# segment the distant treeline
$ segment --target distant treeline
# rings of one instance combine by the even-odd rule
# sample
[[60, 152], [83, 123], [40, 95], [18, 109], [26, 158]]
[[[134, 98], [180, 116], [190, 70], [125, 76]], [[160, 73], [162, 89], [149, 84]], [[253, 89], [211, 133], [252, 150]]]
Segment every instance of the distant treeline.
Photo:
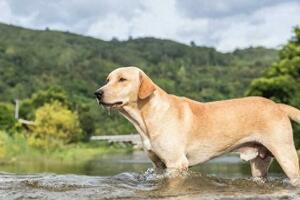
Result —
[[13, 100], [17, 98], [21, 100], [21, 117], [30, 120], [35, 120], [35, 110], [52, 100], [61, 102], [66, 107], [78, 114], [81, 128], [86, 135], [117, 134], [127, 134], [135, 131], [133, 127], [125, 120], [115, 113], [108, 115], [105, 110], [100, 108], [94, 99], [93, 92], [104, 83], [106, 75], [117, 67], [134, 65], [143, 69], [157, 84], [168, 92], [189, 97], [201, 101], [209, 101], [244, 96], [252, 80], [261, 76], [267, 67], [277, 60], [277, 50], [260, 47], [237, 50], [230, 53], [222, 53], [212, 48], [196, 46], [192, 41], [191, 46], [172, 41], [150, 38], [130, 39], [126, 41], [119, 41], [115, 39], [111, 41], [106, 41], [65, 32], [51, 31], [47, 30], [43, 31], [31, 30], [10, 25], [0, 24], [0, 101], [4, 102], [6, 110], [13, 110]]

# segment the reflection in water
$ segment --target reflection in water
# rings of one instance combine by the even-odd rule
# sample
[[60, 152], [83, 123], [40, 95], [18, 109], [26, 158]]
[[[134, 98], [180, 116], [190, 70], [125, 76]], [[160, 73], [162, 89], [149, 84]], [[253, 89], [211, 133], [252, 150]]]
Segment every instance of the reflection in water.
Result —
[[[222, 198], [231, 199], [296, 199], [300, 193], [300, 189], [293, 188], [283, 181], [281, 170], [274, 164], [271, 170], [271, 178], [267, 183], [255, 182], [249, 178], [250, 174], [249, 164], [240, 162], [239, 158], [235, 156], [228, 156], [216, 159], [206, 164], [191, 168], [191, 172], [185, 176], [170, 177], [163, 175], [155, 175], [152, 170], [147, 170], [151, 165], [143, 152], [136, 152], [132, 154], [115, 154], [98, 157], [91, 161], [78, 165], [73, 165], [61, 163], [54, 165], [47, 163], [40, 163], [25, 165], [0, 166], [1, 171], [13, 172], [12, 174], [6, 173], [0, 174], [0, 199], [10, 200], [11, 199], [125, 199], [218, 199]], [[54, 172], [57, 174], [40, 173], [44, 171], [50, 172]], [[68, 173], [71, 175], [57, 175]]]
[[[126, 171], [142, 173], [152, 166], [149, 159], [148, 159], [143, 151], [136, 151], [132, 153], [105, 154], [94, 158], [94, 159], [87, 162], [80, 162], [75, 160], [73, 163], [68, 163], [56, 161], [56, 162], [46, 159], [42, 161], [31, 160], [15, 162], [7, 165], [0, 165], [0, 171], [10, 172], [19, 174], [42, 173], [47, 172], [61, 174], [76, 174], [102, 176], [112, 176]], [[236, 155], [228, 155], [223, 157], [217, 158], [207, 163], [190, 168], [195, 172], [200, 172], [204, 174], [214, 175], [227, 178], [242, 177], [250, 177], [250, 167], [248, 162], [242, 162]], [[281, 170], [276, 163], [273, 163], [270, 171], [272, 176], [281, 176], [282, 174]]]

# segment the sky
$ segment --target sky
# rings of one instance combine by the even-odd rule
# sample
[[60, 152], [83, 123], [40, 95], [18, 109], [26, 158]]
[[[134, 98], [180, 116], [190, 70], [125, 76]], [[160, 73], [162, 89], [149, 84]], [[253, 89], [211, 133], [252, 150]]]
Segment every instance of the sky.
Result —
[[199, 46], [207, 46], [214, 47], [219, 50], [225, 52], [231, 51], [237, 48], [244, 48], [252, 46], [263, 46], [271, 48], [280, 48], [292, 35], [293, 26], [300, 25], [300, 0], [0, 0], [0, 22], [36, 29], [44, 29], [47, 27], [54, 30], [68, 31], [105, 40], [110, 40], [113, 38], [117, 38], [121, 40], [126, 40], [131, 36], [132, 38], [145, 37], [153, 37], [165, 39], [169, 39], [188, 44], [193, 41]]

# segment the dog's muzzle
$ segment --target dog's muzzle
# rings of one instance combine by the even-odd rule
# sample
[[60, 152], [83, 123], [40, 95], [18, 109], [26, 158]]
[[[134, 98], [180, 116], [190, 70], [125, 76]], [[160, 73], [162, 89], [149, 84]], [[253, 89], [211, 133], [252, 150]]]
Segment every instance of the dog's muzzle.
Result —
[[103, 97], [104, 92], [102, 91], [104, 90], [97, 90], [94, 94], [99, 101], [101, 101]]

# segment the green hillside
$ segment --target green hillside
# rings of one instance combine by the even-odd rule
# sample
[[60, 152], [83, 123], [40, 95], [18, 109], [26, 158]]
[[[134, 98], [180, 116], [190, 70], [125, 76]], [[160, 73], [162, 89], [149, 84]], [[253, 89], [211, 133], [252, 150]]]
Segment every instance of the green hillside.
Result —
[[[25, 101], [38, 91], [54, 87], [62, 88], [66, 93], [72, 108], [78, 111], [84, 130], [92, 134], [121, 134], [135, 131], [129, 123], [114, 113], [107, 115], [106, 111], [97, 106], [92, 93], [103, 83], [107, 74], [117, 67], [133, 65], [142, 68], [159, 85], [170, 93], [187, 96], [202, 101], [206, 101], [243, 96], [251, 80], [262, 75], [263, 71], [277, 59], [277, 51], [260, 47], [237, 50], [231, 53], [221, 53], [212, 48], [187, 45], [168, 40], [149, 38], [130, 39], [126, 41], [120, 41], [116, 40], [106, 41], [65, 32], [61, 32], [48, 30], [42, 31], [31, 30], [9, 25], [0, 24], [0, 101], [11, 102], [16, 98]], [[34, 118], [26, 112], [26, 103], [21, 109], [22, 118]]]

